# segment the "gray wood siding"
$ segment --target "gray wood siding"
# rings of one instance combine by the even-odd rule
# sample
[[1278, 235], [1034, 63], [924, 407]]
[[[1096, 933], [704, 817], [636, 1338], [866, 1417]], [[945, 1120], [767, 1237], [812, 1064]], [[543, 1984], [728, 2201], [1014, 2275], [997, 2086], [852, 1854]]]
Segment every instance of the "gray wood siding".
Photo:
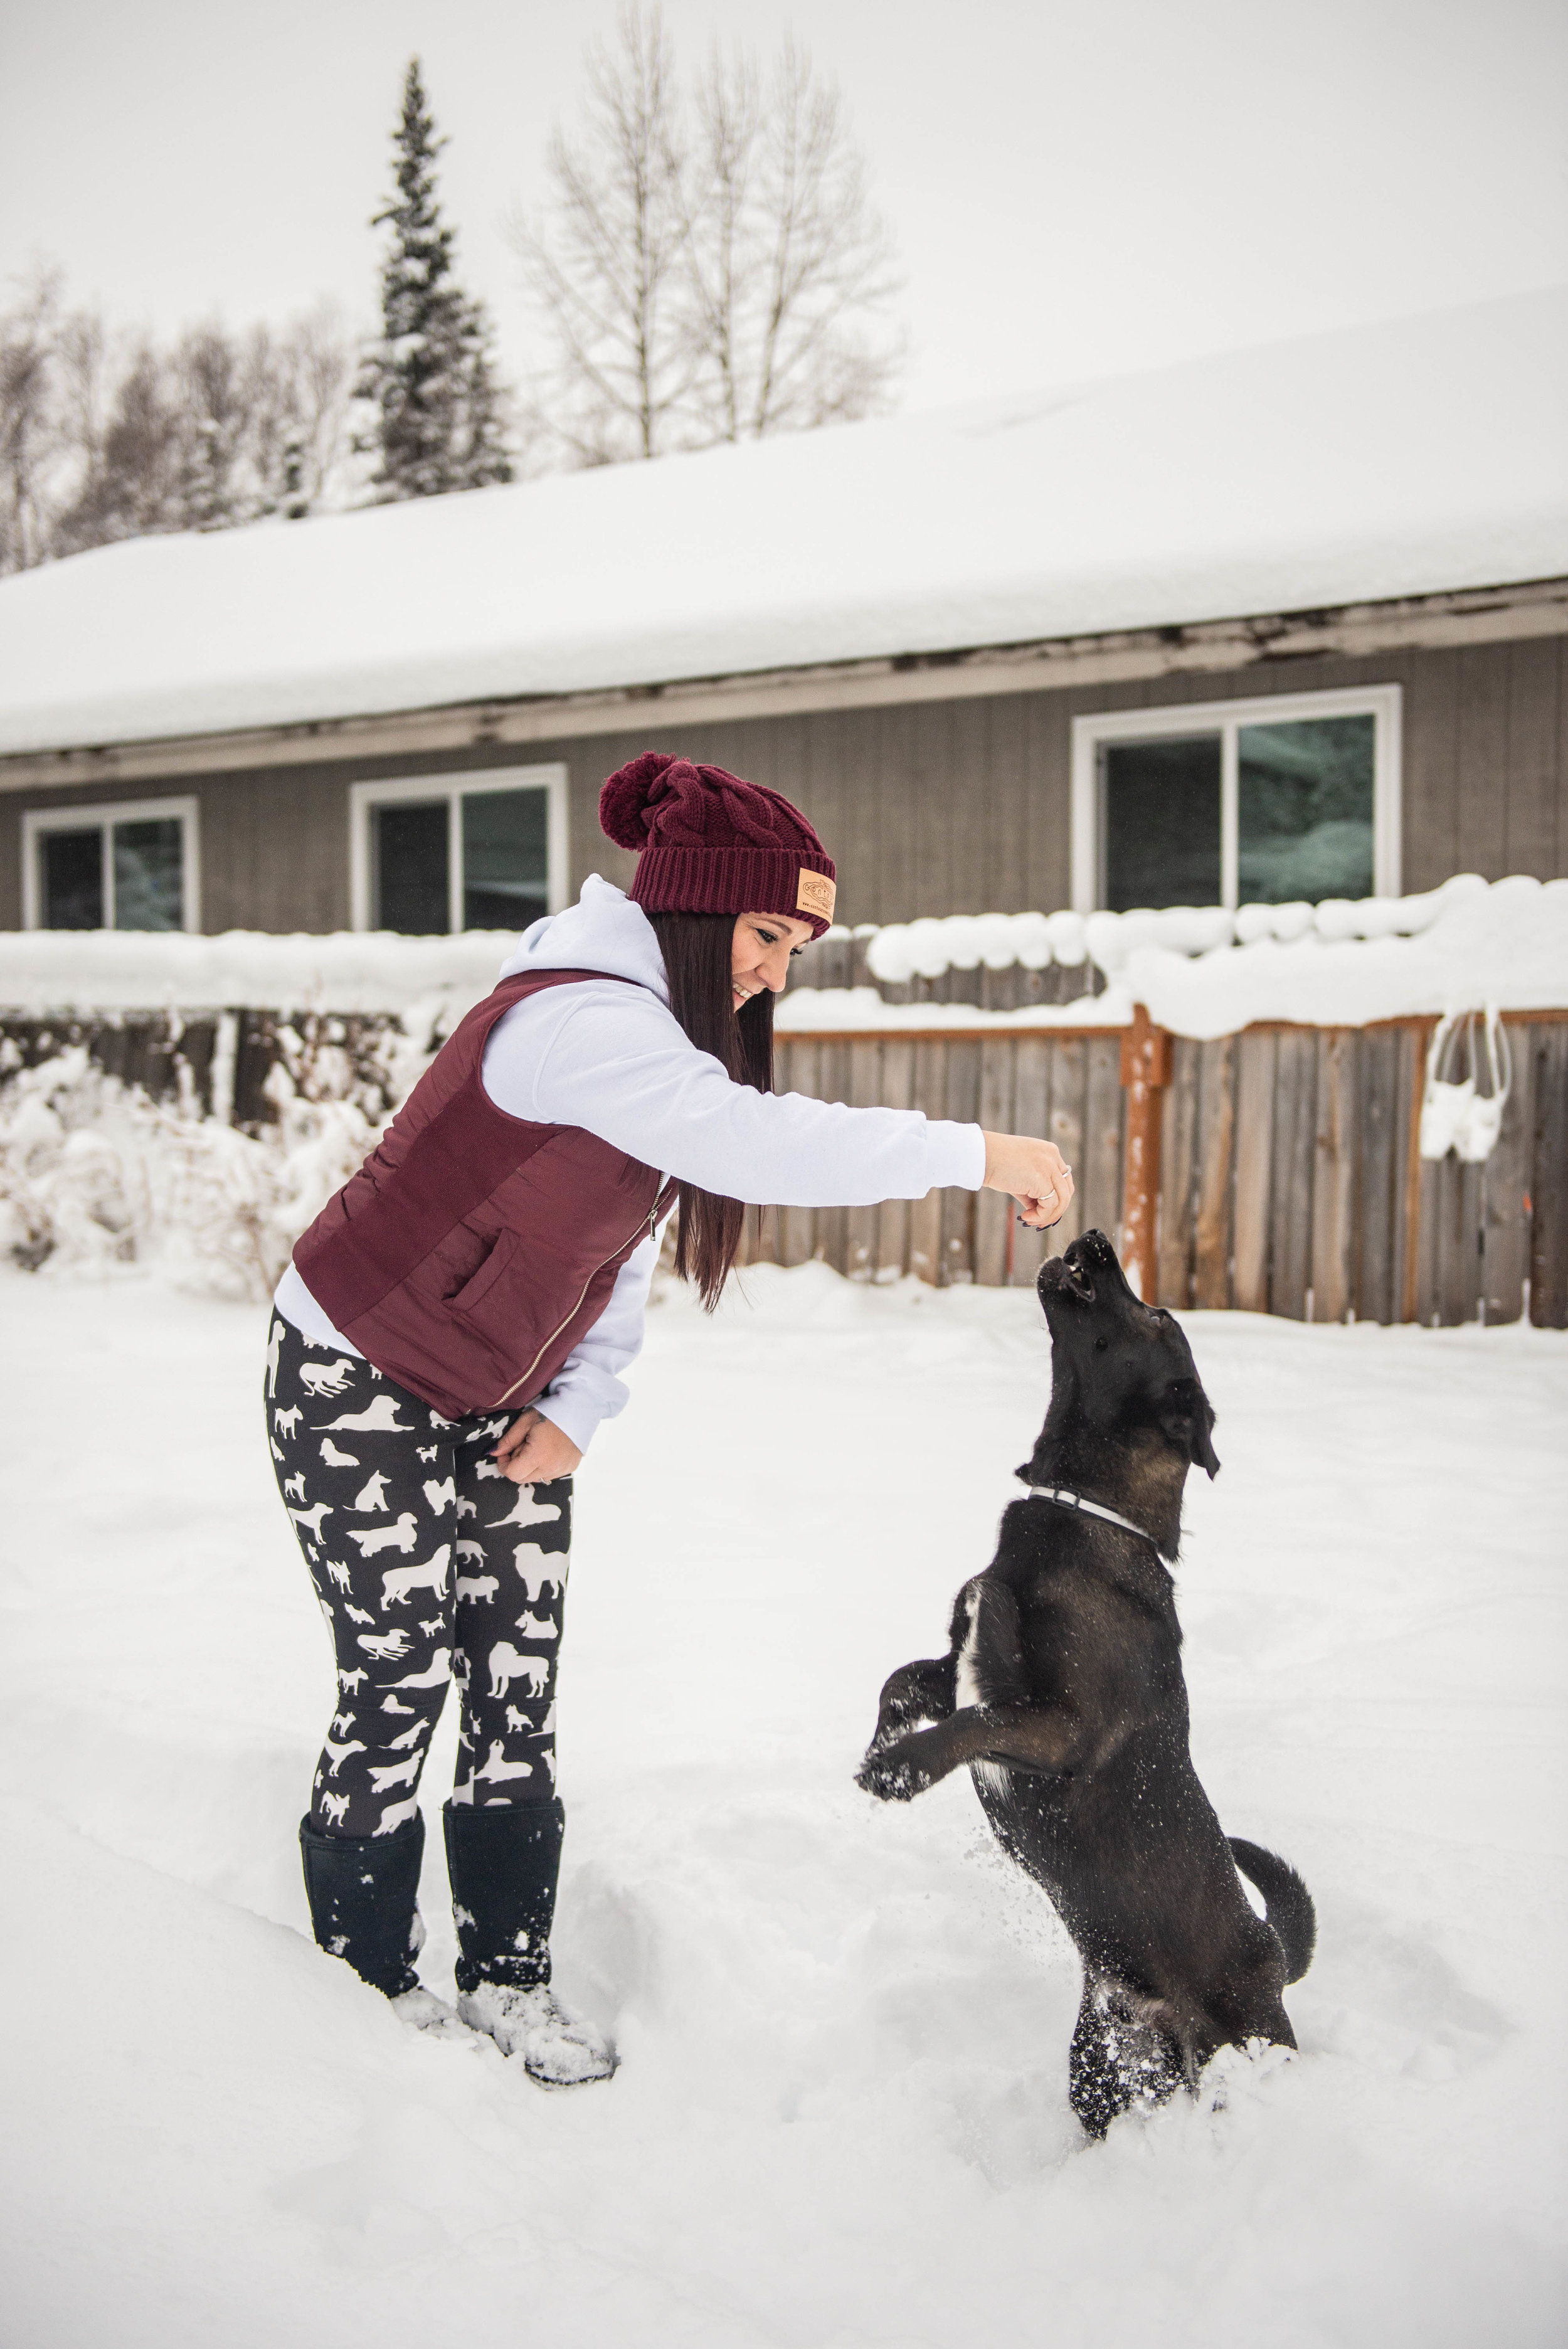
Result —
[[[1549, 637], [1379, 657], [1268, 661], [1242, 669], [971, 699], [703, 724], [668, 740], [655, 715], [645, 730], [500, 750], [492, 747], [170, 780], [169, 793], [195, 793], [201, 805], [204, 928], [327, 931], [349, 922], [347, 786], [355, 781], [561, 761], [571, 771], [571, 884], [595, 868], [624, 883], [633, 864], [598, 833], [595, 799], [603, 777], [649, 743], [725, 766], [787, 792], [817, 823], [840, 865], [840, 918], [851, 924], [948, 913], [1060, 907], [1069, 897], [1070, 719], [1093, 712], [1389, 682], [1404, 687], [1404, 887], [1423, 890], [1459, 870], [1554, 877], [1568, 871], [1568, 639]], [[160, 785], [9, 793], [0, 802], [0, 927], [20, 925], [20, 819], [25, 809], [159, 796]]]

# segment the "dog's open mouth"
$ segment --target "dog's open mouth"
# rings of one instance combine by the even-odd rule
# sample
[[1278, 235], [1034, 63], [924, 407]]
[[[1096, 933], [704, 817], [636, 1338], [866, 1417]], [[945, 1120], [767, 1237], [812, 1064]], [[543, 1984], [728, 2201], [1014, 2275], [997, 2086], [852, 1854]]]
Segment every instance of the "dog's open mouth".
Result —
[[1088, 1305], [1096, 1301], [1097, 1290], [1079, 1243], [1075, 1242], [1062, 1257], [1049, 1260], [1041, 1272], [1041, 1288], [1068, 1293]]

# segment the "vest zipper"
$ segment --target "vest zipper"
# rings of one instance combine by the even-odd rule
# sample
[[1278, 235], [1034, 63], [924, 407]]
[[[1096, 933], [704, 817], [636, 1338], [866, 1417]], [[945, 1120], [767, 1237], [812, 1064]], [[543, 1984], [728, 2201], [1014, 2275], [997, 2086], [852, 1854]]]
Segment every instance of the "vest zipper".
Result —
[[[642, 1237], [643, 1227], [640, 1224], [638, 1231], [593, 1268], [584, 1283], [578, 1298], [568, 1313], [544, 1340], [523, 1372], [503, 1394], [492, 1410], [503, 1407], [513, 1394], [529, 1380], [541, 1359], [579, 1310], [596, 1274], [629, 1247], [637, 1244]], [[647, 1234], [651, 1237], [655, 1227], [658, 1204], [656, 1198], [646, 1220]]]

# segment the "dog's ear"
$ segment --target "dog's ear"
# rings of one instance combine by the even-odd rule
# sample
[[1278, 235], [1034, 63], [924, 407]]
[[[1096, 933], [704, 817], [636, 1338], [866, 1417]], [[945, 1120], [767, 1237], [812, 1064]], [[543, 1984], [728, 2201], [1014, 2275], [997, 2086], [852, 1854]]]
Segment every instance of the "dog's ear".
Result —
[[1212, 1480], [1221, 1466], [1211, 1442], [1215, 1414], [1196, 1378], [1172, 1381], [1160, 1424], [1170, 1441], [1184, 1452], [1191, 1464], [1202, 1467]]

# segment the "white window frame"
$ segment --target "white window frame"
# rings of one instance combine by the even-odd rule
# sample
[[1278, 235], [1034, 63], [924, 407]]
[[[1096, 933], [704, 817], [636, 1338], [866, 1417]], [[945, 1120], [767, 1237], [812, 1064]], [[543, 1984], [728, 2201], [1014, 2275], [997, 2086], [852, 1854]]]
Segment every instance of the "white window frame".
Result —
[[115, 823], [131, 821], [179, 819], [181, 826], [181, 865], [182, 932], [191, 933], [201, 929], [201, 880], [199, 802], [193, 795], [154, 800], [60, 805], [24, 811], [22, 818], [23, 926], [26, 931], [44, 927], [44, 909], [39, 870], [39, 846], [46, 833], [101, 829], [102, 895], [106, 916], [112, 917], [114, 907], [112, 832]]
[[450, 934], [460, 934], [464, 886], [460, 802], [462, 797], [532, 788], [547, 792], [547, 904], [550, 913], [561, 912], [568, 900], [568, 770], [563, 763], [555, 762], [362, 781], [349, 786], [351, 926], [356, 932], [370, 931], [372, 865], [370, 812], [373, 807], [393, 802], [435, 802], [447, 799], [449, 827], [449, 926]]
[[1401, 890], [1401, 688], [1397, 685], [1379, 686], [1121, 710], [1076, 718], [1072, 722], [1071, 835], [1072, 905], [1085, 914], [1103, 905], [1104, 889], [1099, 750], [1105, 743], [1141, 739], [1169, 740], [1181, 735], [1220, 733], [1222, 740], [1221, 904], [1233, 911], [1238, 902], [1239, 840], [1239, 730], [1247, 725], [1344, 716], [1374, 716], [1374, 895], [1397, 897]]

